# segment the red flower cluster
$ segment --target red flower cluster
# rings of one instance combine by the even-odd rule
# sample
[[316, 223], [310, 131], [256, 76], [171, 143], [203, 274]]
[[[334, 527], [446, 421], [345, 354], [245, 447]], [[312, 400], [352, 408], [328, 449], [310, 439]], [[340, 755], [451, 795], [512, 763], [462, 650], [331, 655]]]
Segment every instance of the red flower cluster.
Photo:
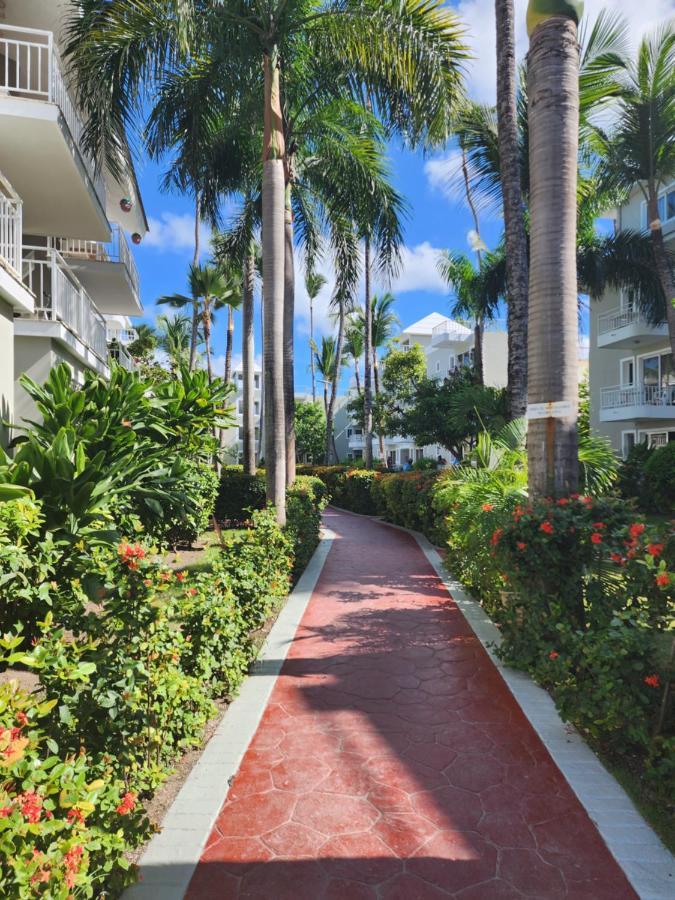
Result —
[[647, 545], [647, 553], [655, 557], [659, 556], [662, 552], [664, 548], [664, 544], [657, 544], [651, 543]]
[[564, 498], [559, 498], [557, 501], [557, 505], [561, 507], [563, 507], [569, 504], [569, 500], [570, 499], [562, 497]]
[[494, 508], [493, 504], [487, 503], [486, 503], [482, 505], [482, 510], [486, 512], [492, 511]]
[[136, 794], [132, 792], [126, 792], [120, 803], [116, 808], [116, 812], [121, 815], [126, 815], [134, 809], [136, 804]]
[[666, 572], [661, 572], [656, 576], [655, 581], [658, 587], [668, 587], [670, 583], [670, 575]]
[[527, 545], [526, 543], [519, 541], [517, 543], [517, 547], [519, 551], [523, 551], [526, 549]]
[[657, 673], [644, 677], [644, 683], [648, 686], [654, 688], [660, 688], [660, 679]]
[[491, 545], [496, 546], [499, 542], [503, 534], [503, 528], [497, 528], [493, 533], [491, 539]]
[[134, 570], [138, 570], [138, 560], [143, 559], [146, 555], [145, 549], [139, 544], [132, 545], [128, 544], [120, 544], [118, 548], [118, 554], [122, 563], [126, 564], [129, 569]]
[[187, 572], [183, 571], [176, 573], [176, 579], [180, 582], [186, 581], [185, 580], [187, 576]]
[[25, 819], [31, 824], [35, 824], [39, 822], [41, 818], [43, 801], [42, 797], [37, 793], [33, 791], [28, 791], [21, 794], [16, 798], [21, 812]]
[[66, 871], [65, 881], [68, 887], [73, 888], [80, 869], [82, 859], [84, 852], [84, 848], [80, 845], [75, 845], [67, 851], [64, 857], [64, 864]]
[[73, 807], [68, 811], [67, 816], [67, 820], [72, 824], [84, 824], [84, 816], [81, 810], [75, 807]]
[[540, 530], [545, 533], [550, 535], [554, 533], [554, 528], [551, 522], [547, 520], [540, 525]]
[[603, 538], [601, 534], [597, 532], [594, 532], [591, 536], [590, 540], [594, 544], [600, 544], [603, 542]]
[[558, 658], [560, 654], [556, 651], [551, 651], [549, 654], [549, 658], [550, 660], [554, 660]]
[[644, 533], [646, 526], [642, 523], [633, 523], [629, 528], [629, 533], [632, 538], [636, 539]]

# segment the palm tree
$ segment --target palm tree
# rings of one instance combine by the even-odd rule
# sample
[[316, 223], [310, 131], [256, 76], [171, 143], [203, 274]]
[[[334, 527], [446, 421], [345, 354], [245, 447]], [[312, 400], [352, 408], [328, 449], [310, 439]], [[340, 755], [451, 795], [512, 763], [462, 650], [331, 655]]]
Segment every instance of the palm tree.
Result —
[[361, 398], [362, 392], [360, 374], [360, 362], [364, 352], [364, 338], [363, 329], [358, 319], [351, 317], [347, 325], [346, 331], [345, 352], [353, 361], [355, 378], [357, 393]]
[[232, 283], [219, 267], [208, 265], [201, 266], [190, 266], [188, 279], [190, 291], [190, 295], [175, 294], [162, 296], [157, 300], [158, 304], [170, 306], [177, 309], [198, 307], [201, 323], [209, 382], [213, 381], [211, 338], [213, 316], [216, 311], [224, 306], [239, 305], [240, 299], [236, 285]]
[[337, 364], [336, 343], [336, 339], [323, 336], [321, 340], [321, 344], [320, 349], [315, 350], [314, 355], [315, 368], [318, 373], [323, 384], [323, 395], [324, 411], [327, 415], [329, 404], [329, 387], [334, 381], [336, 377], [338, 369]]
[[[380, 391], [379, 362], [378, 350], [385, 346], [394, 333], [395, 328], [399, 325], [399, 320], [393, 309], [395, 299], [391, 293], [385, 293], [381, 295], [372, 297], [370, 304], [372, 327], [372, 348], [370, 356], [370, 364], [372, 365], [375, 399], [379, 399]], [[359, 310], [356, 316], [361, 331], [365, 336], [367, 328], [365, 310]], [[380, 426], [378, 432], [380, 458], [385, 459], [385, 436]]]
[[439, 255], [437, 266], [439, 273], [455, 293], [455, 301], [450, 311], [453, 316], [467, 316], [475, 320], [474, 335], [474, 366], [477, 383], [483, 384], [482, 345], [484, 321], [493, 317], [496, 303], [490, 299], [483, 287], [483, 281], [480, 268], [476, 269], [469, 258], [464, 254], [446, 250]]
[[528, 405], [555, 402], [566, 404], [551, 417], [530, 418], [528, 430], [528, 482], [532, 496], [574, 492], [578, 482], [577, 398], [578, 392], [577, 353], [578, 338], [576, 249], [577, 201], [577, 169], [579, 134], [579, 51], [577, 27], [581, 4], [567, 0], [530, 0], [528, 11], [528, 30], [530, 38], [528, 69], [530, 178], [530, 255], [528, 369]]
[[661, 284], [672, 351], [675, 357], [675, 285], [672, 262], [664, 242], [659, 205], [659, 192], [675, 175], [675, 26], [670, 22], [641, 41], [635, 61], [628, 62], [620, 80], [614, 130], [607, 134], [599, 127], [595, 133], [597, 147], [605, 158], [603, 175], [607, 182], [630, 192], [637, 186], [644, 197], [647, 209], [647, 220], [653, 248], [655, 267]]
[[372, 342], [373, 336], [371, 290], [371, 234], [367, 232], [364, 241], [364, 308], [363, 323], [364, 369], [364, 462], [367, 469], [373, 469], [373, 420], [372, 369]]
[[171, 317], [159, 315], [156, 320], [159, 336], [157, 344], [160, 350], [164, 352], [168, 358], [171, 373], [179, 372], [183, 366], [188, 365], [191, 349], [191, 335], [192, 331], [190, 318], [179, 313]]
[[146, 361], [150, 358], [157, 346], [157, 336], [155, 330], [152, 326], [144, 323], [135, 326], [136, 335], [136, 339], [127, 346], [127, 350], [134, 359]]
[[510, 416], [514, 419], [525, 415], [527, 395], [528, 265], [527, 247], [520, 173], [516, 89], [515, 26], [514, 0], [495, 0], [497, 67], [497, 104], [498, 138], [503, 204], [508, 292], [508, 395]]
[[[314, 303], [319, 294], [326, 283], [325, 277], [319, 273], [308, 270], [305, 277], [305, 285], [309, 300], [310, 320], [310, 346], [314, 346]], [[310, 361], [312, 392], [312, 402], [316, 404], [316, 371], [315, 367], [314, 352], [310, 357]]]

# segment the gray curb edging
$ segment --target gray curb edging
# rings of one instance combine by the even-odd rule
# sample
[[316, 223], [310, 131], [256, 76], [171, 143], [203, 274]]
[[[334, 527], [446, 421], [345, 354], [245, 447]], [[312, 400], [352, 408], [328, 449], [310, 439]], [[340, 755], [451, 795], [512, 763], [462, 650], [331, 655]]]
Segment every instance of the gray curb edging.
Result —
[[140, 881], [125, 891], [122, 900], [182, 900], [229, 789], [229, 782], [238, 770], [242, 759], [256, 731], [290, 646], [322, 571], [335, 535], [324, 527], [319, 544], [306, 569], [283, 607], [238, 695], [227, 709], [223, 718], [163, 819], [161, 832], [150, 841], [140, 859]]
[[[675, 895], [675, 859], [633, 804], [630, 798], [573, 727], [562, 720], [549, 693], [536, 685], [528, 675], [508, 667], [496, 656], [494, 650], [501, 642], [501, 634], [485, 611], [448, 572], [438, 551], [425, 536], [418, 532], [384, 521], [381, 517], [363, 516], [377, 521], [383, 525], [411, 535], [415, 540], [491, 659], [513, 696], [596, 827], [611, 853], [626, 875], [641, 900], [671, 900]], [[351, 515], [363, 515], [334, 507]]]

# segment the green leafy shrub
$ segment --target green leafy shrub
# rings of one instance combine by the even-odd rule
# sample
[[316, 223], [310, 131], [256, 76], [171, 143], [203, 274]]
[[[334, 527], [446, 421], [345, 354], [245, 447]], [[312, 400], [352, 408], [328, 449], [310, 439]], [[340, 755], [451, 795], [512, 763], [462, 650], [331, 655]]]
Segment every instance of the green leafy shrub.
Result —
[[675, 514], [675, 440], [654, 450], [644, 464], [644, 492], [649, 507], [655, 511], [668, 515]]
[[417, 472], [383, 475], [372, 485], [372, 496], [378, 512], [391, 522], [423, 533], [433, 540], [437, 539], [436, 518], [432, 500], [433, 492], [438, 476], [435, 472]]
[[214, 513], [216, 500], [219, 491], [220, 479], [211, 466], [197, 462], [190, 462], [187, 467], [184, 476], [183, 486], [187, 500], [182, 507], [174, 511], [170, 524], [164, 525], [165, 539], [170, 546], [186, 545], [190, 546], [208, 527]]
[[654, 451], [644, 440], [632, 448], [627, 458], [621, 465], [619, 469], [618, 484], [619, 491], [624, 498], [629, 499], [633, 498], [644, 501], [644, 467]]
[[228, 466], [223, 468], [215, 505], [215, 515], [219, 522], [241, 523], [249, 520], [253, 511], [265, 509], [266, 504], [266, 480], [264, 471], [260, 471], [255, 475], [244, 474], [242, 466]]
[[[0, 894], [8, 900], [21, 900], [41, 896], [63, 900], [75, 896], [100, 896], [104, 890], [118, 894], [130, 880], [129, 866], [124, 856], [126, 850], [141, 843], [148, 835], [148, 823], [135, 795], [110, 773], [92, 769], [88, 756], [83, 752], [66, 756], [52, 739], [47, 738], [41, 724], [57, 704], [58, 700], [38, 700], [19, 689], [16, 682], [0, 683]], [[3, 662], [10, 662], [20, 655], [16, 651], [6, 653]], [[16, 648], [18, 639], [2, 643]]]
[[319, 542], [320, 537], [321, 515], [327, 501], [327, 487], [319, 478], [299, 475], [288, 492], [286, 533], [292, 538], [294, 563], [293, 568], [293, 577], [296, 581], [306, 567]]

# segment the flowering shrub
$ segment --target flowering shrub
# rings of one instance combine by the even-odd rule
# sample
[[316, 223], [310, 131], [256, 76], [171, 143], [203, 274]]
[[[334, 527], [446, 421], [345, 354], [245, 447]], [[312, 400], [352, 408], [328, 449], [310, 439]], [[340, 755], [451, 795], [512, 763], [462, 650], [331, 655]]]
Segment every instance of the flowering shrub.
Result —
[[373, 482], [371, 494], [377, 510], [389, 521], [425, 533], [433, 539], [437, 536], [438, 524], [433, 505], [433, 490], [438, 478], [437, 472], [416, 471], [408, 473], [388, 474]]
[[[0, 683], [0, 894], [5, 898], [30, 898], [42, 896], [64, 900], [73, 896], [98, 896], [104, 888], [119, 893], [130, 879], [124, 851], [142, 841], [148, 833], [148, 824], [139, 805], [124, 793], [124, 785], [108, 772], [93, 772], [86, 754], [64, 755], [53, 740], [47, 739], [40, 723], [49, 716], [57, 700], [39, 701], [19, 689], [16, 682]], [[4, 656], [4, 663], [22, 655], [15, 652]], [[2, 640], [4, 646], [17, 646], [17, 641]]]

